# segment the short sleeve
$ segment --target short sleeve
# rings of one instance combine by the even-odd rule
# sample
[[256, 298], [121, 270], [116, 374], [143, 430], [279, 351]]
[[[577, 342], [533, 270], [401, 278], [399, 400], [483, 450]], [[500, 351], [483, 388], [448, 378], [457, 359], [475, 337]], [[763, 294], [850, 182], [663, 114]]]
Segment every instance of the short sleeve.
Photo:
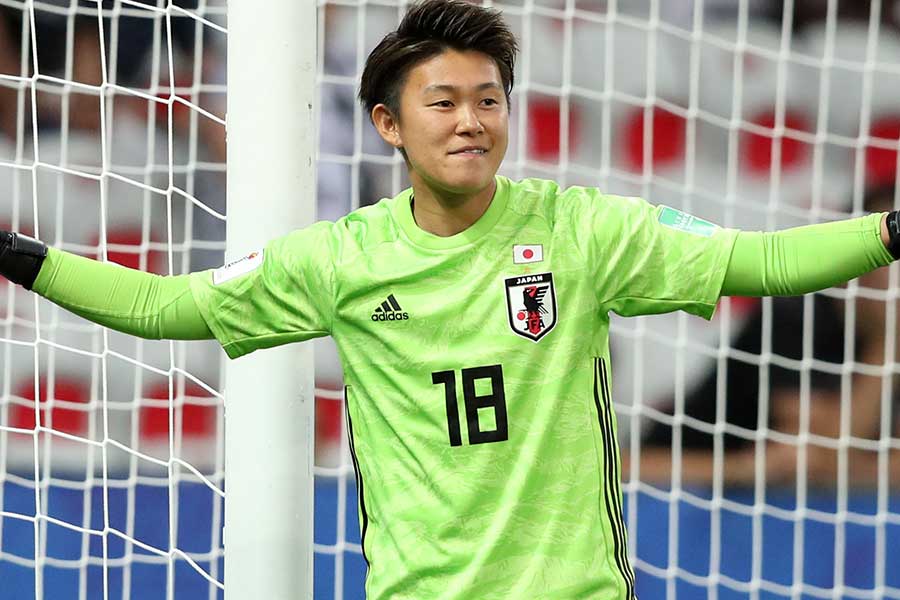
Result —
[[654, 314], [681, 310], [709, 319], [713, 316], [738, 230], [724, 228], [667, 206], [654, 206], [639, 198], [600, 195], [592, 199], [590, 213], [593, 218], [583, 220], [581, 227], [592, 229], [581, 234], [588, 238], [588, 256], [597, 277], [598, 293], [601, 306], [623, 316]]
[[334, 224], [324, 221], [270, 242], [265, 248], [217, 269], [191, 274], [191, 289], [194, 299], [210, 329], [230, 357], [235, 358], [259, 349], [328, 335], [331, 329], [333, 314], [334, 263], [332, 259]]

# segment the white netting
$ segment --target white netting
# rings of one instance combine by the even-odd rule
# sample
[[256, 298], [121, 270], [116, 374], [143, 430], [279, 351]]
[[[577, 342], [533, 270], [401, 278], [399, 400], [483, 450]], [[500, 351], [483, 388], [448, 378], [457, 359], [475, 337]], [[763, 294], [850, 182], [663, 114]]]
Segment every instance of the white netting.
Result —
[[[645, 598], [900, 598], [900, 475], [900, 437], [894, 392], [897, 273], [892, 271], [794, 302], [725, 300], [712, 324], [682, 315], [614, 321], [612, 346], [630, 546], [639, 595]], [[522, 44], [513, 101], [510, 150], [502, 172], [514, 177], [537, 176], [647, 197], [727, 226], [772, 230], [892, 206], [896, 198], [887, 190], [864, 208], [865, 191], [896, 179], [900, 126], [900, 39], [887, 3], [601, 0], [497, 1]], [[0, 597], [220, 597], [222, 593], [222, 358], [214, 344], [150, 343], [103, 331], [7, 285], [3, 289], [0, 466]], [[108, 2], [101, 22], [96, 3], [0, 1], [7, 24], [0, 47], [0, 225], [35, 234], [57, 247], [162, 273], [187, 272], [221, 263], [224, 202], [224, 2]], [[398, 22], [405, 2], [319, 1], [319, 217], [333, 218], [406, 187], [405, 167], [376, 136], [354, 97], [366, 54]], [[322, 344], [317, 357], [316, 598], [360, 598], [364, 572], [341, 406], [340, 371], [331, 345]]]
[[[221, 354], [213, 342], [197, 344], [148, 342], [102, 330], [4, 282], [0, 435], [0, 595], [5, 598], [84, 598], [205, 597], [221, 596], [223, 484]], [[224, 171], [224, 3], [107, 2], [98, 17], [98, 3], [63, 2], [3, 2], [1, 27], [3, 136], [0, 145], [0, 220], [6, 228], [34, 234], [58, 248], [159, 273], [179, 273], [221, 262], [223, 253]]]

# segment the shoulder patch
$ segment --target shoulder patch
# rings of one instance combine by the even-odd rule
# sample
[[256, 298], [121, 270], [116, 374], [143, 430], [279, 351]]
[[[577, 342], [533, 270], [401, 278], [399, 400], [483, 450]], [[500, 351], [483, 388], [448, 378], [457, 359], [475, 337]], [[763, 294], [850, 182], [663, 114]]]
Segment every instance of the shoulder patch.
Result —
[[661, 204], [658, 219], [659, 224], [678, 230], [704, 237], [710, 237], [718, 227], [715, 224], [673, 208]]
[[251, 254], [227, 264], [213, 271], [213, 284], [218, 285], [250, 272], [259, 267], [263, 262], [263, 250], [262, 249], [249, 253]]

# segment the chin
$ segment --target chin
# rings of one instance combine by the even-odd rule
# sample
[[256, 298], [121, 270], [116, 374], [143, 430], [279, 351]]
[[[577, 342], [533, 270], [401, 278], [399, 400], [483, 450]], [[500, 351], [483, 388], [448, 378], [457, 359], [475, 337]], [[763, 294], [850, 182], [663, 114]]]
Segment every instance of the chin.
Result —
[[458, 194], [475, 194], [485, 189], [490, 184], [489, 180], [484, 182], [460, 182], [455, 185], [451, 185], [447, 186], [448, 191]]
[[494, 175], [475, 178], [468, 177], [452, 178], [445, 180], [442, 187], [448, 191], [457, 194], [474, 194], [480, 192], [490, 185], [494, 180]]
[[417, 177], [411, 177], [411, 179], [417, 178], [430, 188], [454, 195], [463, 195], [467, 196], [477, 194], [493, 183], [495, 172], [479, 172], [474, 169], [462, 170], [453, 169], [443, 172], [433, 172], [429, 173], [422, 171], [416, 172]]

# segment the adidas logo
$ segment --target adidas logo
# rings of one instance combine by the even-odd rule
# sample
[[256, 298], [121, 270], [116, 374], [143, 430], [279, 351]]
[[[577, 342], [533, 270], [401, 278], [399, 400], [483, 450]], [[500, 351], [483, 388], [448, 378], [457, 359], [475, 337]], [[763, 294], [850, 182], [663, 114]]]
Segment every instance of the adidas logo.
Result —
[[371, 316], [371, 321], [390, 321], [409, 320], [409, 313], [403, 312], [399, 304], [393, 294], [390, 294], [384, 302], [380, 306], [376, 308], [374, 312]]

